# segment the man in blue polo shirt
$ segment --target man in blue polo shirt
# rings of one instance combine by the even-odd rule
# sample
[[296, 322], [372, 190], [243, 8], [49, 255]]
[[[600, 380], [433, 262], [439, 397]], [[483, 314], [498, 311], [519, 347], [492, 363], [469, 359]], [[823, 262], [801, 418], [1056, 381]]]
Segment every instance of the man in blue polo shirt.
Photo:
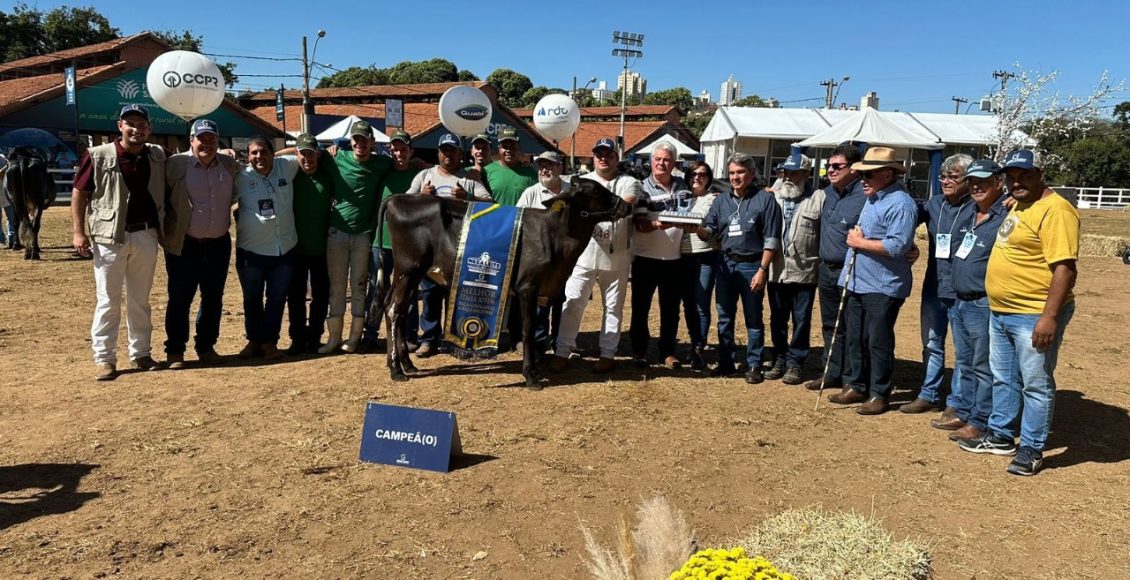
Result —
[[697, 233], [702, 240], [714, 239], [720, 243], [722, 252], [716, 277], [716, 304], [718, 316], [719, 362], [711, 375], [726, 376], [736, 373], [734, 334], [737, 302], [741, 297], [747, 335], [747, 364], [746, 383], [753, 384], [764, 382], [761, 367], [764, 338], [763, 302], [769, 267], [781, 243], [782, 217], [780, 208], [771, 193], [758, 189], [755, 182], [757, 176], [754, 158], [742, 153], [735, 153], [728, 161], [728, 175], [732, 190], [717, 197]]
[[961, 397], [954, 414], [964, 425], [948, 435], [951, 440], [976, 439], [984, 434], [992, 407], [992, 372], [990, 364], [989, 308], [985, 285], [985, 276], [990, 253], [995, 243], [998, 230], [1009, 212], [1002, 203], [1005, 198], [1000, 166], [990, 159], [982, 159], [971, 164], [964, 174], [972, 202], [963, 205], [957, 217], [958, 229], [951, 241], [952, 263], [951, 280], [956, 299], [951, 315], [955, 346], [955, 380], [960, 380]]
[[[912, 290], [911, 264], [905, 256], [912, 246], [918, 213], [918, 208], [897, 178], [906, 170], [896, 159], [894, 149], [879, 146], [869, 148], [862, 161], [851, 166], [861, 174], [867, 200], [858, 225], [847, 234], [849, 250], [846, 257], [849, 264], [854, 260], [854, 267], [845, 267], [839, 282], [847, 291], [846, 313], [849, 372], [842, 392], [831, 396], [829, 400], [839, 404], [865, 403], [856, 410], [860, 415], [877, 415], [887, 411], [895, 356], [894, 326], [901, 306]], [[863, 376], [864, 360], [870, 363], [869, 376]], [[870, 388], [861, 388], [856, 385], [868, 384]]]
[[858, 224], [860, 214], [867, 199], [859, 175], [851, 166], [863, 159], [859, 148], [851, 144], [843, 144], [834, 149], [829, 156], [826, 167], [827, 174], [830, 184], [824, 189], [825, 199], [821, 210], [818, 279], [818, 291], [821, 316], [821, 327], [823, 342], [822, 368], [827, 367], [827, 376], [809, 381], [804, 386], [810, 390], [819, 390], [823, 381], [825, 388], [842, 389], [848, 371], [845, 358], [845, 336], [846, 326], [841, 318], [837, 331], [836, 322], [842, 295], [839, 279], [843, 270], [848, 249], [847, 240], [848, 232]]
[[[956, 154], [944, 160], [940, 171], [941, 195], [936, 195], [920, 205], [919, 222], [927, 225], [929, 256], [921, 296], [921, 334], [923, 349], [924, 378], [916, 400], [899, 408], [900, 412], [914, 414], [940, 410], [944, 399], [945, 407], [942, 417], [930, 422], [933, 427], [952, 431], [962, 426], [953, 413], [961, 396], [959, 375], [955, 367], [949, 397], [943, 397], [943, 383], [945, 367], [945, 343], [956, 299], [951, 284], [952, 254], [950, 247], [958, 225], [957, 214], [968, 198], [965, 184], [963, 180], [966, 169], [974, 160], [966, 154]], [[955, 351], [962, 349], [961, 338], [955, 334], [953, 338]]]

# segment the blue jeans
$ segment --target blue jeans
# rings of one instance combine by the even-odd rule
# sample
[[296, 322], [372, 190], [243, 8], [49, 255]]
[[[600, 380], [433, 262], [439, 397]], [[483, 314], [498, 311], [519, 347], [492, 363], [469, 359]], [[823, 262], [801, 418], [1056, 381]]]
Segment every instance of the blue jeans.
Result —
[[[802, 369], [810, 349], [810, 338], [813, 303], [816, 295], [816, 284], [768, 283], [768, 293], [770, 308], [770, 325], [773, 351], [779, 364], [783, 362], [788, 368]], [[789, 335], [788, 328], [791, 319], [794, 331]]]
[[678, 275], [682, 278], [683, 284], [682, 295], [684, 318], [692, 347], [702, 347], [706, 345], [711, 321], [711, 305], [715, 284], [715, 276], [719, 253], [714, 251], [682, 255]]
[[1031, 336], [1040, 314], [1008, 314], [992, 312], [990, 316], [990, 363], [993, 375], [993, 409], [988, 422], [989, 429], [995, 436], [1011, 440], [1015, 438], [1019, 424], [1020, 444], [1042, 452], [1045, 448], [1053, 417], [1056, 386], [1054, 372], [1064, 331], [1073, 316], [1075, 304], [1071, 303], [1063, 306], [1057, 318], [1057, 333], [1050, 347], [1042, 351], [1033, 348]]
[[958, 299], [950, 312], [950, 316], [955, 344], [955, 359], [954, 382], [960, 377], [960, 387], [953, 390], [961, 393], [960, 405], [954, 407], [958, 418], [981, 431], [986, 430], [993, 403], [992, 392], [993, 375], [990, 363], [990, 330], [988, 300], [986, 296], [976, 300], [968, 301]]
[[[6, 217], [6, 221], [7, 241], [11, 242], [13, 245], [19, 243], [19, 238], [17, 218], [14, 206], [8, 206], [3, 208], [3, 212]], [[0, 201], [2, 201], [3, 193], [0, 193]], [[0, 227], [4, 224], [0, 223]]]
[[719, 369], [731, 369], [736, 366], [735, 329], [735, 322], [738, 298], [741, 300], [747, 335], [747, 363], [751, 369], [758, 369], [762, 360], [764, 336], [763, 307], [764, 291], [752, 292], [749, 285], [760, 268], [760, 262], [736, 262], [727, 258], [721, 258], [717, 264], [716, 283], [719, 347]]
[[293, 271], [293, 261], [294, 249], [280, 256], [264, 256], [237, 247], [236, 252], [236, 267], [243, 291], [246, 333], [249, 342], [261, 344], [276, 344], [279, 339], [284, 308]]
[[[384, 290], [388, 291], [390, 287], [390, 278], [394, 267], [392, 250], [373, 247], [370, 254], [369, 279], [365, 300], [366, 320], [364, 330], [364, 341], [375, 341], [379, 336], [384, 315], [383, 308], [385, 296], [378, 295], [378, 282], [382, 282]], [[405, 331], [406, 342], [410, 344], [418, 344], [419, 320], [419, 313], [417, 305], [418, 294], [414, 291], [409, 300], [405, 323]], [[380, 255], [380, 262], [378, 265], [378, 251]]]
[[231, 254], [231, 237], [227, 233], [217, 238], [198, 240], [186, 237], [180, 256], [165, 252], [165, 262], [167, 275], [168, 305], [165, 320], [166, 335], [165, 348], [166, 354], [184, 355], [189, 333], [189, 319], [192, 303], [199, 288], [200, 304], [196, 319], [195, 349], [197, 353], [211, 351], [218, 340], [223, 307], [223, 297]]
[[[945, 351], [948, 326], [950, 325], [956, 300], [952, 298], [945, 298], [923, 293], [921, 305], [921, 320], [922, 358], [925, 371], [918, 398], [935, 404], [942, 399], [942, 387], [945, 371]], [[962, 397], [960, 386], [959, 370], [955, 368], [952, 375], [949, 395], [946, 399], [946, 405], [955, 409], [962, 406]], [[953, 338], [955, 351], [961, 351], [965, 345], [959, 344], [961, 338], [955, 333]]]

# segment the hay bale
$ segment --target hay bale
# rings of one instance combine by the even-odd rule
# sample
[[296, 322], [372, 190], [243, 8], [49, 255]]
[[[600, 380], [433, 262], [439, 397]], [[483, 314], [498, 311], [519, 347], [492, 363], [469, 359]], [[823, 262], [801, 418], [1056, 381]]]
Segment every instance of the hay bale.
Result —
[[921, 580], [929, 578], [931, 573], [929, 552], [926, 546], [912, 540], [894, 541], [875, 518], [849, 513], [831, 513], [818, 509], [787, 510], [765, 521], [746, 537], [736, 541], [748, 553], [762, 556], [775, 564], [779, 569], [800, 578], [812, 579], [833, 578], [851, 578], [857, 580]]
[[1080, 241], [1080, 256], [1086, 256], [1109, 257], [1121, 257], [1130, 244], [1130, 238], [1118, 236], [1114, 236], [1091, 234], [1082, 234]]

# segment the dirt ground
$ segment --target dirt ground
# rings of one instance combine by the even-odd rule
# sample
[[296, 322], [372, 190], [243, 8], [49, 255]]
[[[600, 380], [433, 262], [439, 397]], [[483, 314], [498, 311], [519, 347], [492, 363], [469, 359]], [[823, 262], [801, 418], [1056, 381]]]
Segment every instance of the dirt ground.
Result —
[[[622, 368], [608, 379], [590, 373], [591, 356], [540, 393], [521, 388], [518, 358], [508, 354], [496, 364], [467, 365], [443, 355], [420, 363], [429, 375], [391, 384], [383, 355], [308, 357], [266, 366], [229, 362], [223, 367], [125, 374], [112, 383], [93, 382], [89, 332], [93, 303], [92, 263], [71, 259], [68, 209], [52, 208], [45, 217], [45, 261], [28, 264], [6, 249], [0, 257], [0, 577], [227, 577], [586, 578], [581, 522], [612, 542], [620, 512], [659, 492], [684, 511], [705, 546], [718, 546], [785, 508], [813, 506], [875, 514], [895, 538], [911, 537], [930, 543], [937, 578], [1113, 578], [1130, 576], [1130, 390], [1128, 344], [1130, 267], [1113, 258], [1088, 258], [1081, 261], [1077, 309], [1060, 355], [1058, 405], [1045, 470], [1035, 479], [1009, 476], [1004, 458], [965, 454], [928, 425], [929, 417], [891, 413], [869, 419], [825, 402], [814, 413], [812, 392], [771, 381], [752, 387], [737, 379], [714, 380], [686, 371]], [[450, 475], [366, 464], [357, 460], [363, 411], [367, 400], [455, 411], [468, 457]], [[908, 402], [921, 372], [917, 297], [905, 304], [898, 328], [898, 402]], [[233, 267], [229, 279], [219, 352], [233, 355], [243, 344], [240, 291]], [[166, 293], [162, 259], [153, 293], [155, 354], [160, 360]], [[595, 308], [589, 307], [585, 329], [595, 328]]]

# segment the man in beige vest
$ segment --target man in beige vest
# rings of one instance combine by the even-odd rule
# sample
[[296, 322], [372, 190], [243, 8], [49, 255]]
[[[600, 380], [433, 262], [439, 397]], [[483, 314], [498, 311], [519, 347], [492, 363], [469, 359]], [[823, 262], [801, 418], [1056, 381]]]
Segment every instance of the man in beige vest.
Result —
[[148, 111], [139, 105], [130, 104], [121, 109], [117, 125], [121, 138], [111, 143], [91, 148], [85, 152], [76, 173], [72, 195], [73, 245], [80, 256], [93, 256], [96, 302], [91, 333], [97, 380], [113, 380], [117, 375], [117, 345], [121, 316], [122, 289], [125, 285], [127, 312], [127, 330], [131, 367], [141, 370], [154, 370], [160, 367], [151, 357], [152, 326], [149, 299], [153, 282], [159, 241], [163, 236], [166, 155], [161, 147], [147, 143], [151, 130]]
[[[766, 379], [775, 380], [779, 379], [786, 384], [797, 385], [804, 381], [801, 374], [809, 352], [812, 311], [816, 292], [819, 257], [820, 218], [825, 197], [823, 190], [813, 190], [811, 183], [811, 159], [799, 153], [794, 153], [780, 166], [785, 177], [775, 186], [774, 195], [783, 217], [781, 251], [775, 254], [771, 266], [768, 287], [770, 310], [770, 333], [772, 340], [773, 365], [765, 374]], [[788, 331], [790, 319], [793, 329], [791, 336]]]

